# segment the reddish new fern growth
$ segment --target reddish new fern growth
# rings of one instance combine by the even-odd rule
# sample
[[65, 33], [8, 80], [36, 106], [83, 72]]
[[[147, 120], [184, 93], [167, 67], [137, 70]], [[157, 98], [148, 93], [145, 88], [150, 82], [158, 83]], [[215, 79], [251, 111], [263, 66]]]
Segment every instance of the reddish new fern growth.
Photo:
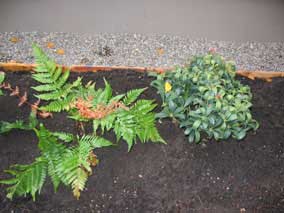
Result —
[[85, 100], [81, 98], [80, 98], [75, 102], [74, 107], [78, 109], [79, 113], [83, 118], [92, 119], [101, 119], [112, 113], [119, 108], [121, 108], [127, 110], [128, 110], [128, 106], [127, 108], [122, 102], [113, 102], [106, 106], [103, 104], [98, 104], [95, 109], [92, 108], [91, 99], [93, 98], [88, 98], [88, 100]]
[[39, 106], [40, 100], [39, 100], [34, 103], [30, 103], [28, 100], [27, 94], [26, 90], [23, 95], [20, 94], [20, 90], [18, 86], [17, 86], [14, 88], [12, 87], [10, 83], [4, 83], [0, 84], [0, 89], [6, 89], [4, 90], [10, 91], [10, 96], [16, 96], [20, 99], [19, 100], [18, 106], [20, 107], [24, 104], [26, 104], [30, 107], [33, 112], [37, 114], [41, 117], [43, 118], [52, 117], [52, 113], [39, 110]]

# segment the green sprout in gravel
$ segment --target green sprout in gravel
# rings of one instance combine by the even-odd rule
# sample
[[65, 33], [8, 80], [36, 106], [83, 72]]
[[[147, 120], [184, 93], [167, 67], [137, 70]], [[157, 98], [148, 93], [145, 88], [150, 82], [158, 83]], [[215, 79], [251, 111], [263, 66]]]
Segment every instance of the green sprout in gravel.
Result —
[[210, 53], [206, 55], [194, 57], [188, 66], [161, 74], [151, 74], [157, 77], [151, 84], [158, 90], [163, 102], [163, 110], [155, 116], [161, 119], [164, 118], [171, 118], [174, 122], [178, 123], [180, 127], [184, 129], [184, 134], [188, 136], [188, 141], [199, 143], [201, 140], [201, 136], [207, 135], [207, 139], [223, 140], [232, 137], [240, 140], [244, 138], [249, 130], [256, 130], [259, 126], [257, 122], [253, 119], [250, 111], [252, 95], [249, 87], [241, 84], [235, 77], [236, 73], [235, 65], [231, 62], [227, 62], [219, 55], [215, 53]]

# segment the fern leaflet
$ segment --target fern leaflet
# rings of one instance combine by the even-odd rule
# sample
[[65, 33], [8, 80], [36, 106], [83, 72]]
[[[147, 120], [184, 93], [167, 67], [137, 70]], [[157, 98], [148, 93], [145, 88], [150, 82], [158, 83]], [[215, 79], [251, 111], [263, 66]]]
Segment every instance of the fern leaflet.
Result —
[[62, 67], [58, 67], [55, 62], [50, 59], [37, 45], [33, 45], [33, 49], [36, 60], [37, 66], [35, 70], [36, 72], [31, 77], [41, 84], [32, 88], [40, 94], [34, 96], [42, 100], [53, 101], [47, 105], [42, 107], [41, 109], [51, 112], [59, 112], [67, 109], [66, 106], [70, 104], [70, 94], [74, 94], [73, 89], [77, 87], [81, 86], [81, 77], [72, 83], [67, 82], [70, 74], [69, 70], [63, 71]]
[[9, 173], [14, 176], [14, 178], [7, 180], [1, 180], [0, 183], [5, 184], [11, 185], [11, 186], [7, 188], [7, 196], [10, 200], [11, 199], [15, 196], [13, 195], [20, 196], [26, 196], [27, 194], [31, 194], [33, 198], [33, 200], [35, 200], [36, 194], [38, 191], [40, 194], [40, 191], [45, 181], [47, 170], [47, 163], [45, 159], [40, 157], [38, 158], [37, 158], [35, 162], [29, 165], [13, 165], [10, 170], [6, 170], [7, 173]]

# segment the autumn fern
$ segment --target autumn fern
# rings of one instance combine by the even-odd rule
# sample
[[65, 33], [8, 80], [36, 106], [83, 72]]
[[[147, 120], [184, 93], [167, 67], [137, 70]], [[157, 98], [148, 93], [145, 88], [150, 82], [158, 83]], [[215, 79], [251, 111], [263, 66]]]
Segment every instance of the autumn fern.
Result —
[[[147, 141], [166, 143], [159, 134], [157, 129], [155, 125], [155, 116], [152, 111], [157, 106], [150, 100], [137, 100], [141, 94], [146, 88], [138, 89], [131, 90], [124, 95], [115, 96], [106, 100], [100, 100], [109, 105], [115, 100], [119, 107], [110, 113], [98, 119], [93, 119], [93, 126], [94, 132], [100, 128], [103, 133], [106, 129], [108, 131], [113, 129], [116, 135], [117, 140], [122, 139], [126, 141], [128, 145], [128, 152], [132, 147], [136, 143], [138, 138], [143, 144]], [[108, 90], [107, 89], [107, 83], [104, 91]], [[94, 108], [96, 108], [96, 103], [95, 101]]]
[[19, 164], [14, 165], [8, 170], [6, 170], [6, 173], [8, 173], [14, 176], [13, 178], [5, 180], [1, 180], [0, 183], [9, 185], [11, 186], [7, 188], [7, 196], [10, 200], [11, 199], [15, 196], [26, 196], [27, 194], [31, 194], [33, 198], [34, 201], [36, 197], [36, 193], [39, 193], [45, 181], [47, 173], [47, 162], [45, 158], [39, 157], [31, 164], [27, 165], [17, 165]]
[[80, 196], [80, 192], [84, 190], [85, 186], [88, 176], [92, 174], [92, 170], [91, 166], [95, 166], [97, 163], [97, 158], [93, 154], [92, 150], [95, 148], [99, 148], [112, 145], [110, 141], [99, 137], [93, 136], [82, 136], [78, 141], [78, 145], [64, 154], [56, 169], [56, 171], [63, 183], [72, 187], [74, 196], [78, 199]]
[[[28, 165], [14, 165], [7, 172], [13, 177], [6, 180], [1, 180], [0, 183], [9, 185], [7, 189], [7, 196], [11, 199], [15, 196], [25, 196], [29, 194], [35, 199], [40, 192], [47, 177], [51, 179], [55, 192], [61, 184], [71, 186], [74, 196], [78, 199], [81, 193], [84, 189], [88, 178], [92, 173], [92, 169], [98, 162], [97, 158], [93, 151], [94, 149], [114, 145], [109, 141], [100, 136], [106, 131], [112, 131], [116, 134], [117, 140], [123, 139], [128, 145], [128, 151], [138, 141], [144, 143], [148, 141], [166, 143], [159, 134], [155, 124], [155, 118], [153, 110], [156, 106], [152, 100], [137, 99], [144, 92], [146, 88], [136, 89], [126, 92], [128, 93], [114, 96], [110, 84], [105, 80], [105, 88], [95, 89], [95, 83], [90, 82], [85, 85], [81, 85], [81, 77], [72, 83], [67, 82], [70, 72], [59, 67], [38, 47], [35, 44], [33, 47], [37, 65], [34, 74], [31, 76], [40, 84], [32, 88], [39, 93], [35, 96], [39, 99], [47, 102], [46, 105], [39, 107], [39, 100], [36, 104], [32, 104], [32, 113], [27, 123], [21, 120], [13, 122], [0, 122], [0, 133], [7, 133], [13, 129], [30, 130], [34, 131], [38, 139], [38, 145], [41, 155], [36, 158], [34, 162]], [[43, 124], [38, 124], [36, 118], [37, 110], [42, 110], [42, 113], [46, 113], [66, 111], [69, 117], [81, 123], [86, 122], [93, 122], [93, 131], [92, 135], [83, 135], [80, 137], [69, 133], [61, 132], [52, 132], [46, 129]], [[10, 85], [3, 86], [11, 88], [12, 92], [19, 92], [18, 90], [12, 89]]]
[[41, 109], [50, 112], [59, 112], [64, 110], [69, 109], [70, 104], [73, 100], [75, 98], [74, 89], [75, 88], [81, 85], [81, 78], [76, 78], [78, 79], [71, 83], [67, 82], [70, 74], [70, 70], [63, 70], [62, 66], [57, 66], [57, 64], [46, 55], [37, 45], [33, 45], [33, 50], [37, 65], [35, 69], [35, 73], [32, 76], [33, 79], [37, 81], [40, 85], [32, 87], [35, 90], [40, 94], [34, 95], [41, 100], [50, 101], [47, 105], [39, 107]]
[[84, 190], [87, 179], [92, 173], [92, 167], [97, 165], [98, 161], [93, 152], [94, 149], [103, 147], [112, 146], [111, 142], [103, 138], [92, 135], [83, 135], [82, 137], [72, 138], [72, 142], [76, 142], [72, 147], [68, 146], [64, 143], [70, 142], [71, 136], [67, 133], [58, 132], [54, 133], [49, 131], [41, 124], [38, 129], [34, 129], [39, 141], [38, 146], [41, 152], [41, 157], [36, 158], [34, 162], [28, 165], [14, 165], [8, 170], [5, 171], [13, 176], [13, 177], [9, 179], [0, 181], [0, 183], [10, 185], [7, 189], [7, 197], [11, 199], [15, 196], [25, 196], [29, 194], [35, 199], [37, 194], [39, 194], [48, 175], [51, 178], [55, 192], [61, 183], [68, 186], [71, 186], [73, 191], [74, 196], [78, 199], [80, 197], [80, 193]]

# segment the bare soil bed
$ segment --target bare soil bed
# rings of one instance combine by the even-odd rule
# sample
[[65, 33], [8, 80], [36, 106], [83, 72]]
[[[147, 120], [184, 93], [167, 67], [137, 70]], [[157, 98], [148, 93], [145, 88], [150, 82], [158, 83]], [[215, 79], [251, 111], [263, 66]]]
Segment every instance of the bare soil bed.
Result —
[[[6, 198], [5, 185], [0, 185], [0, 212], [142, 212], [245, 212], [284, 212], [284, 97], [284, 79], [274, 79], [272, 83], [266, 83], [262, 81], [254, 81], [238, 78], [245, 84], [251, 87], [253, 94], [253, 116], [261, 124], [256, 133], [250, 132], [244, 140], [238, 141], [231, 139], [221, 142], [211, 141], [202, 145], [189, 144], [181, 129], [169, 120], [165, 120], [157, 125], [161, 135], [167, 141], [167, 145], [149, 143], [143, 144], [137, 142], [132, 151], [128, 153], [126, 143], [121, 142], [118, 147], [95, 150], [100, 162], [95, 168], [87, 183], [87, 188], [82, 194], [78, 201], [73, 197], [70, 189], [62, 186], [57, 193], [53, 193], [53, 188], [49, 180], [45, 185], [41, 193], [34, 203], [31, 197], [17, 198], [11, 201]], [[30, 163], [38, 153], [36, 136], [31, 132], [15, 130], [6, 135], [0, 135], [0, 179], [8, 177], [3, 170], [16, 163]], [[103, 77], [111, 83], [114, 91], [120, 93], [135, 88], [150, 87], [143, 93], [142, 98], [153, 99], [160, 103], [160, 99], [155, 90], [149, 86], [152, 79], [147, 74], [120, 70], [122, 71], [74, 74], [70, 77], [75, 79], [78, 75], [83, 76], [85, 82], [92, 80], [97, 81], [97, 87], [103, 86]], [[9, 121], [28, 117], [29, 109], [26, 105], [18, 109], [16, 97], [0, 96], [0, 120]], [[50, 130], [63, 130], [76, 133], [77, 129], [75, 123], [63, 114], [54, 114], [54, 118], [42, 120]], [[18, 85], [22, 91], [29, 90], [29, 98], [33, 99], [31, 86], [35, 83], [29, 73], [16, 73], [7, 73], [6, 80], [14, 86]], [[110, 134], [106, 136], [114, 141], [114, 136]]]

